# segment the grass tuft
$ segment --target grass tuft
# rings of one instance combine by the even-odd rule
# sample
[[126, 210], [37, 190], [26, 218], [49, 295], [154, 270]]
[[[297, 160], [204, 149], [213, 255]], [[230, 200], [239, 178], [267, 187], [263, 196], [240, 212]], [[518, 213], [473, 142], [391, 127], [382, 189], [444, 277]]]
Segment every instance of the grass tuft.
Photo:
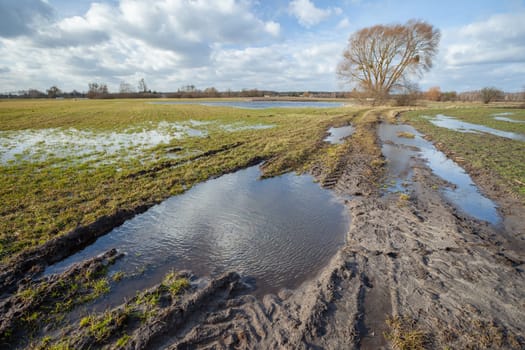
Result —
[[390, 330], [385, 334], [385, 338], [391, 343], [393, 349], [398, 350], [424, 350], [428, 341], [427, 336], [424, 331], [418, 328], [415, 321], [409, 317], [394, 316], [387, 318], [386, 322]]

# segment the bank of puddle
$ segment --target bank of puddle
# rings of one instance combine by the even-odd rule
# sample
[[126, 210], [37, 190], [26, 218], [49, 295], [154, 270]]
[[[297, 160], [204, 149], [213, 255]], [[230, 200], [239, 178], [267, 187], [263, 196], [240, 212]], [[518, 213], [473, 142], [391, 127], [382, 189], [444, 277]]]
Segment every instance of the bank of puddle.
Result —
[[332, 108], [343, 107], [345, 104], [341, 102], [331, 102], [309, 101], [155, 101], [150, 104], [169, 105], [200, 105], [214, 107], [229, 107], [243, 109], [256, 109], [283, 108]]
[[424, 139], [420, 133], [412, 127], [407, 125], [397, 125], [382, 123], [378, 130], [378, 135], [382, 143], [382, 152], [387, 161], [386, 168], [386, 181], [385, 188], [387, 192], [408, 192], [412, 186], [413, 169], [417, 158], [424, 159], [433, 173], [452, 185], [442, 189], [444, 196], [448, 200], [460, 210], [469, 215], [478, 219], [483, 220], [495, 225], [499, 223], [501, 219], [498, 213], [496, 204], [482, 194], [469, 176], [460, 166], [450, 159], [442, 152], [436, 149], [432, 143]]
[[44, 274], [59, 273], [72, 264], [102, 253], [114, 247], [126, 254], [111, 267], [109, 273], [123, 272], [127, 277], [117, 283], [108, 294], [89, 308], [99, 310], [119, 304], [126, 298], [132, 297], [137, 291], [159, 283], [164, 275], [171, 270], [190, 270], [199, 276], [216, 276], [226, 271], [239, 271], [242, 275], [254, 277], [256, 289], [252, 292], [260, 296], [286, 288], [293, 289], [314, 276], [329, 260], [344, 243], [349, 226], [349, 215], [343, 203], [330, 191], [322, 188], [314, 182], [312, 176], [289, 174], [259, 181], [260, 169], [256, 166], [201, 183], [180, 196], [173, 197], [126, 222], [78, 253], [48, 268]]
[[354, 130], [353, 126], [349, 125], [341, 127], [331, 127], [328, 131], [329, 135], [324, 139], [324, 141], [332, 144], [339, 144], [343, 143], [345, 139], [353, 134]]
[[522, 141], [525, 142], [525, 135], [517, 133], [504, 131], [477, 124], [462, 121], [452, 117], [439, 114], [433, 117], [427, 117], [430, 122], [435, 125], [439, 127], [445, 128], [459, 132], [466, 133], [485, 133], [514, 140]]
[[[55, 128], [0, 131], [0, 165], [15, 164], [20, 161], [37, 162], [43, 162], [51, 158], [69, 160], [79, 162], [99, 162], [103, 164], [110, 164], [119, 160], [135, 159], [147, 161], [152, 159], [147, 158], [143, 159], [145, 151], [150, 150], [162, 145], [169, 145], [175, 140], [179, 140], [189, 137], [205, 137], [217, 130], [229, 132], [252, 130], [262, 130], [275, 127], [275, 125], [263, 124], [247, 124], [242, 122], [226, 124], [222, 124], [217, 121], [207, 121], [189, 120], [178, 123], [163, 121], [155, 124], [149, 123], [145, 125], [126, 129], [119, 132], [83, 130], [72, 128]], [[169, 153], [165, 154], [159, 154], [167, 159], [175, 156]]]

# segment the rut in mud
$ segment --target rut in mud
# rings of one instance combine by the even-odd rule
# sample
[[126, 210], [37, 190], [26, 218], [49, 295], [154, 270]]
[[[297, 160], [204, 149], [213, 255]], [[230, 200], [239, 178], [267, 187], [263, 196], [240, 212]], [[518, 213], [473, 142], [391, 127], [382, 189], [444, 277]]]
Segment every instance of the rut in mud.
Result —
[[[140, 294], [144, 300], [153, 295], [157, 303], [137, 306], [137, 299], [133, 299], [95, 319], [101, 322], [107, 319], [110, 334], [95, 334], [86, 322], [65, 327], [50, 343], [67, 341], [77, 349], [96, 347], [135, 349], [227, 349], [231, 348], [338, 349], [372, 349], [389, 348], [393, 342], [411, 336], [427, 348], [483, 349], [487, 348], [520, 349], [525, 346], [525, 286], [524, 223], [513, 225], [514, 231], [505, 230], [506, 223], [497, 228], [486, 222], [470, 218], [448, 202], [439, 188], [446, 188], [447, 183], [433, 173], [422, 158], [412, 159], [410, 186], [402, 196], [395, 192], [383, 192], [373, 165], [381, 160], [350, 138], [345, 144], [345, 153], [334, 170], [317, 174], [320, 180], [332, 178], [329, 187], [344, 197], [352, 219], [345, 245], [321, 272], [296, 290], [281, 290], [277, 295], [269, 294], [260, 299], [251, 295], [250, 281], [233, 272], [206, 282], [186, 272], [177, 276], [194, 282], [174, 294], [169, 292], [169, 283], [164, 282]], [[376, 134], [378, 115], [357, 129], [355, 134], [372, 136], [377, 150], [381, 146]], [[524, 214], [523, 208], [515, 208], [516, 215]]]

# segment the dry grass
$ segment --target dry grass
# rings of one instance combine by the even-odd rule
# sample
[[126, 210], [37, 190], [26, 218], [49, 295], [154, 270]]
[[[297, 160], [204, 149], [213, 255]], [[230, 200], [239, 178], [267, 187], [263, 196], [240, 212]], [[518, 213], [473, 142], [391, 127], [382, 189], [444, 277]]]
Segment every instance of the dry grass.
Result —
[[425, 349], [428, 342], [428, 338], [425, 332], [419, 328], [414, 320], [408, 317], [398, 316], [394, 316], [387, 318], [386, 322], [390, 330], [385, 334], [385, 338], [391, 343], [393, 349], [398, 350], [420, 350]]
[[408, 132], [399, 132], [398, 131], [397, 136], [403, 138], [414, 139], [415, 137], [416, 136], [412, 133]]

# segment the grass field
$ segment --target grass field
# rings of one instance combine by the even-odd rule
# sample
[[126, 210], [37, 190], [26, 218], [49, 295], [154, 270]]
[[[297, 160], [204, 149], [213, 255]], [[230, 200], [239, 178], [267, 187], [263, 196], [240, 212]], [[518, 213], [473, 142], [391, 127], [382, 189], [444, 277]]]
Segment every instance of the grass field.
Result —
[[[265, 176], [270, 176], [293, 170], [300, 170], [313, 161], [327, 161], [339, 146], [325, 144], [322, 140], [329, 126], [348, 123], [359, 110], [350, 108], [322, 109], [279, 109], [251, 110], [193, 105], [155, 105], [143, 100], [80, 100], [46, 101], [33, 100], [29, 101], [0, 101], [0, 181], [2, 185], [0, 189], [0, 256], [4, 261], [21, 250], [41, 244], [51, 238], [65, 233], [77, 227], [89, 224], [104, 215], [111, 215], [118, 209], [132, 209], [142, 205], [151, 205], [179, 193], [204, 180], [245, 166], [261, 159], [266, 159]], [[159, 139], [154, 143], [140, 143], [140, 139]]]

